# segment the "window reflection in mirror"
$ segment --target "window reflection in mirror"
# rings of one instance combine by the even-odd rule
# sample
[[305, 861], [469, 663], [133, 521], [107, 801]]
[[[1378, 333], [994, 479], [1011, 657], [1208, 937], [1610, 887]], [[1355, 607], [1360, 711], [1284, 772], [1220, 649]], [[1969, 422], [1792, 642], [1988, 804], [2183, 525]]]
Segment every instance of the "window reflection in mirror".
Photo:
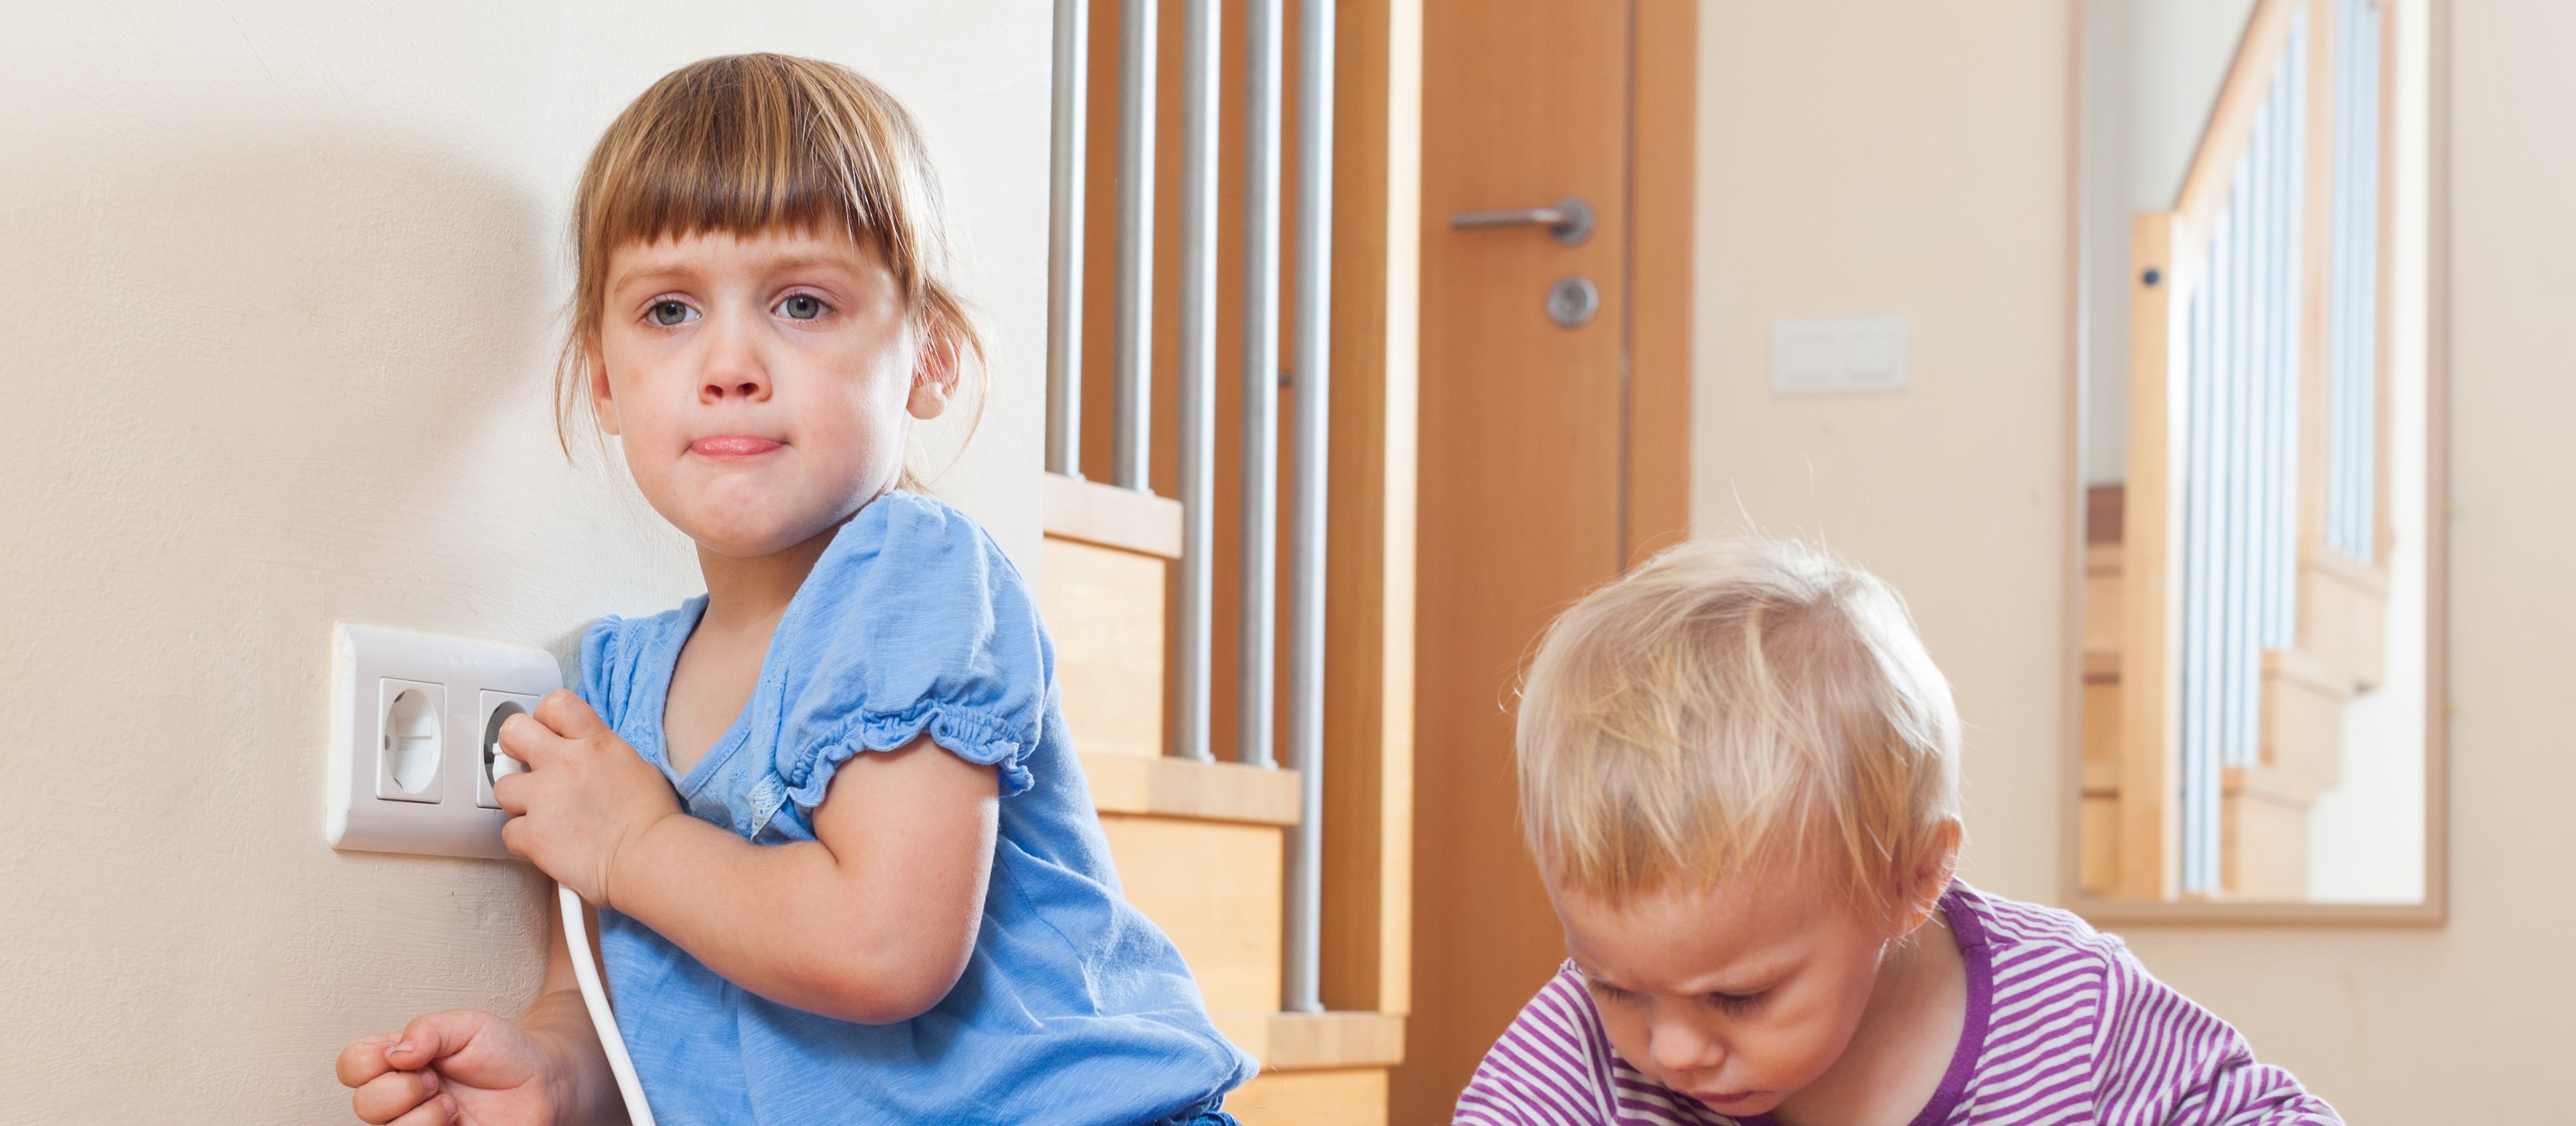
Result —
[[2083, 0], [2079, 324], [2084, 506], [2079, 883], [2082, 896], [2131, 901], [2414, 904], [2427, 897], [2428, 647], [2440, 634], [2427, 598], [2433, 446], [2428, 424], [2426, 0]]

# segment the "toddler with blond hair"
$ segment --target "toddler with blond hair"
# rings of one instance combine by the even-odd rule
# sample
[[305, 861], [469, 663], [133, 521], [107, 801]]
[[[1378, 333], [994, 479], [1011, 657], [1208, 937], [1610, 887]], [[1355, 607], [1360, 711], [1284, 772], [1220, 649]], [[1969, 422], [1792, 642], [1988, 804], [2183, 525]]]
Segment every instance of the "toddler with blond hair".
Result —
[[1491, 1049], [1459, 1100], [1454, 1121], [1467, 1124], [1718, 1123], [1856, 1126], [2036, 1126], [2043, 1123], [2324, 1124], [2341, 1120], [2285, 1071], [2258, 1063], [2237, 1031], [2150, 975], [2119, 942], [2065, 912], [1984, 894], [1959, 881], [1958, 721], [1950, 695], [1892, 588], [1856, 566], [1803, 544], [1742, 539], [1685, 544], [1586, 597], [1550, 627], [1525, 681], [1517, 737], [1522, 820], [1564, 930], [1569, 958]]

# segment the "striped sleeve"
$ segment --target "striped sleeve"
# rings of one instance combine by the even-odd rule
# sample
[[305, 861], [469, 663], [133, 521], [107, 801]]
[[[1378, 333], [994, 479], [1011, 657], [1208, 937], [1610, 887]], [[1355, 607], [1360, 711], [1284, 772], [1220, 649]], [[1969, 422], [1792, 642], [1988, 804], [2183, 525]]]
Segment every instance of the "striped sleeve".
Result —
[[1612, 1123], [1605, 1069], [1610, 1053], [1597, 1017], [1571, 968], [1562, 970], [1531, 999], [1487, 1054], [1458, 1100], [1453, 1120], [1459, 1126], [1589, 1126]]
[[2257, 1063], [2247, 1042], [2233, 1027], [2152, 976], [2124, 947], [2116, 947], [2111, 958], [2095, 1090], [2100, 1122], [2112, 1126], [2340, 1126], [2342, 1120], [2329, 1105], [2309, 1093], [2285, 1069]]

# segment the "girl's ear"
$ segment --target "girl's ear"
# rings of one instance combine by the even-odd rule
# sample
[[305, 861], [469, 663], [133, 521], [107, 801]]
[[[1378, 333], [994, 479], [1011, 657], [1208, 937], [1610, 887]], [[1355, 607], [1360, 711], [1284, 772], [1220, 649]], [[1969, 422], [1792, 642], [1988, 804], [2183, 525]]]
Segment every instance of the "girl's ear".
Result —
[[954, 397], [961, 377], [961, 343], [955, 330], [944, 325], [932, 328], [927, 334], [920, 351], [907, 404], [908, 413], [917, 419], [927, 421], [939, 417], [947, 408]]
[[1895, 920], [1898, 936], [1910, 933], [1938, 911], [1940, 899], [1954, 880], [1964, 829], [1955, 817], [1940, 822], [1912, 870], [1907, 873], [1907, 886], [1902, 890], [1903, 901]]
[[606, 375], [599, 337], [594, 333], [585, 340], [582, 347], [584, 359], [583, 369], [597, 424], [604, 433], [614, 436], [620, 433], [618, 416], [609, 381]]

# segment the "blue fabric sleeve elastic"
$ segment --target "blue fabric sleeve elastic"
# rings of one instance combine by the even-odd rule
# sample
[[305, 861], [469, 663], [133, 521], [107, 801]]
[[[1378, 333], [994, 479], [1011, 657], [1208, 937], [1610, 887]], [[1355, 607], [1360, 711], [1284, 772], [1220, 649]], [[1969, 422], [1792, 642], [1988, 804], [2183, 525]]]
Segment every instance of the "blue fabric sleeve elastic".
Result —
[[1024, 761], [1037, 742], [1051, 675], [1051, 655], [1025, 582], [985, 532], [959, 512], [926, 498], [896, 492], [869, 505], [839, 535], [863, 537], [829, 552], [799, 594], [822, 600], [806, 614], [789, 613], [780, 654], [808, 674], [786, 705], [776, 767], [795, 805], [808, 813], [821, 803], [839, 765], [858, 753], [899, 749], [923, 735], [967, 761], [995, 767], [1002, 797], [1026, 792], [1034, 782]]

